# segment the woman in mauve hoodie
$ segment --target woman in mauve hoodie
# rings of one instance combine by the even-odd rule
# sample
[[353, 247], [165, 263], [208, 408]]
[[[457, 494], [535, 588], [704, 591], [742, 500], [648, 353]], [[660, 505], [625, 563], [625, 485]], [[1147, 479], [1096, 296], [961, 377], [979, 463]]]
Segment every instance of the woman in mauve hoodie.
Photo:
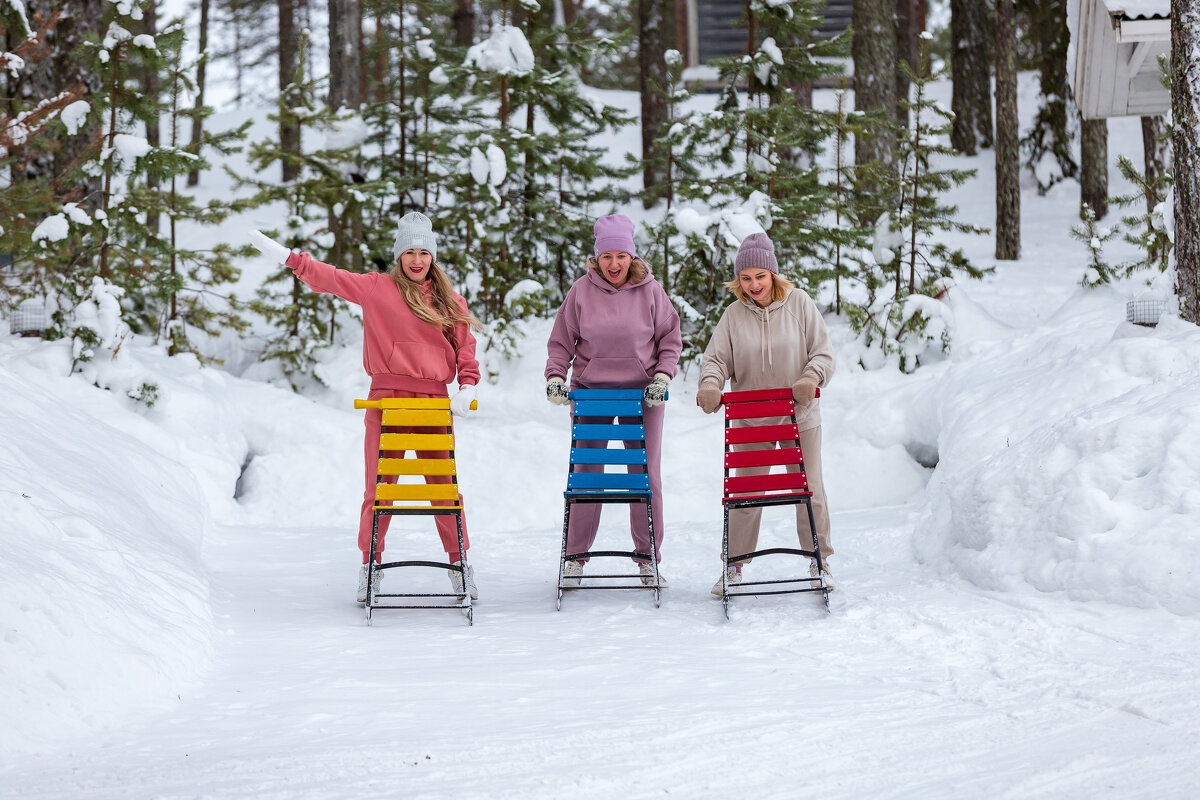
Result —
[[[644, 421], [655, 543], [660, 561], [662, 536], [661, 440], [666, 392], [669, 381], [675, 375], [682, 346], [679, 317], [662, 286], [650, 274], [647, 264], [636, 255], [632, 222], [621, 214], [600, 218], [594, 225], [594, 256], [588, 259], [586, 274], [575, 281], [559, 309], [547, 347], [548, 355], [545, 371], [547, 397], [553, 403], [565, 405], [569, 402], [566, 380], [569, 372], [571, 389], [635, 388], [644, 390]], [[589, 551], [596, 537], [602, 504], [581, 504], [571, 513], [567, 550], [576, 553]], [[647, 518], [642, 505], [630, 504], [630, 523], [636, 553], [651, 553]], [[583, 568], [582, 561], [568, 561], [564, 568], [564, 585], [579, 586]], [[653, 569], [648, 562], [638, 562], [643, 584], [653, 584]], [[605, 446], [601, 442], [582, 445]], [[660, 585], [666, 585], [660, 573]]]
[[[455, 415], [465, 414], [474, 398], [480, 376], [472, 327], [479, 325], [436, 262], [436, 239], [430, 219], [416, 211], [401, 218], [393, 251], [396, 261], [388, 273], [355, 273], [320, 262], [305, 253], [290, 253], [285, 264], [314, 291], [333, 294], [362, 307], [364, 333], [363, 364], [372, 381], [368, 398], [448, 397], [447, 386], [457, 375], [458, 390], [450, 402]], [[366, 602], [366, 563], [369, 557], [377, 479], [381, 410], [366, 409], [364, 442], [365, 488], [360, 513], [358, 544], [364, 565], [359, 574], [358, 602]], [[457, 526], [452, 515], [435, 516], [437, 530], [451, 564], [459, 561]], [[376, 558], [381, 561], [391, 515], [384, 515], [379, 519]], [[472, 568], [469, 564], [466, 579], [473, 600], [477, 598]], [[448, 452], [420, 452], [418, 458], [448, 458]], [[448, 571], [457, 591], [462, 591], [460, 572]], [[429, 483], [450, 482], [450, 476], [427, 477]], [[463, 517], [463, 548], [468, 549], [465, 513]], [[403, 458], [404, 452], [389, 452], [388, 457]], [[374, 577], [377, 582], [384, 572], [375, 570]], [[384, 476], [385, 481], [394, 482], [396, 476]]]
[[[833, 586], [828, 557], [833, 554], [829, 516], [821, 466], [821, 420], [817, 388], [826, 386], [834, 371], [833, 350], [823, 318], [810, 297], [780, 276], [772, 242], [764, 233], [753, 233], [744, 238], [735, 257], [734, 279], [726, 285], [737, 298], [723, 313], [704, 352], [696, 403], [707, 413], [714, 413], [721, 405], [722, 388], [729, 379], [732, 391], [791, 387], [794, 400], [799, 439], [822, 559], [826, 572], [826, 585]], [[729, 516], [729, 556], [735, 556], [756, 550], [762, 507], [731, 509]], [[802, 504], [796, 507], [797, 533], [803, 546], [811, 541], [808, 516]], [[743, 561], [726, 567], [726, 583], [733, 586], [741, 582]], [[768, 468], [744, 468], [739, 474], [764, 473]], [[763, 444], [735, 445], [738, 450], [762, 449]], [[718, 579], [711, 592], [722, 595], [722, 579]], [[789, 418], [771, 418], [770, 425], [790, 422]], [[810, 565], [810, 575], [818, 577], [815, 558]], [[746, 423], [735, 419], [735, 427]], [[788, 466], [790, 472], [800, 467]]]

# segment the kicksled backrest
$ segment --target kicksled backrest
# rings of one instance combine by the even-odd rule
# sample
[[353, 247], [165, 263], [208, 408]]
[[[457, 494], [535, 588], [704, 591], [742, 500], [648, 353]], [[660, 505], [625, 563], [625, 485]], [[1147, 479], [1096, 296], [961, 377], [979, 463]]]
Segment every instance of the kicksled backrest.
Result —
[[[645, 443], [645, 428], [643, 422], [642, 391], [635, 389], [590, 390], [577, 388], [571, 394], [574, 404], [572, 426], [572, 443], [566, 496], [650, 492]], [[577, 472], [576, 467], [583, 465], [642, 466], [642, 472]], [[641, 442], [641, 448], [612, 447], [613, 442]], [[606, 447], [578, 447], [581, 441], [602, 441]], [[616, 422], [614, 417], [625, 421]], [[599, 422], [582, 420], [604, 420]]]
[[[422, 479], [426, 476], [450, 476], [450, 483], [378, 483], [376, 490], [376, 500], [380, 507], [397, 508], [390, 501], [403, 501], [429, 503], [450, 501], [461, 502], [456, 473], [451, 415], [448, 398], [387, 398], [379, 400], [382, 416], [378, 476], [406, 476], [409, 480]], [[448, 458], [383, 458], [383, 451], [402, 451], [447, 452]], [[385, 431], [398, 427], [417, 429], [417, 432], [391, 433]], [[424, 506], [399, 506], [403, 508], [419, 508]]]
[[[803, 455], [799, 446], [794, 400], [790, 388], [723, 393], [722, 400], [725, 411], [724, 502], [749, 496], [767, 498], [811, 495], [803, 468]], [[799, 471], [734, 477], [733, 470], [750, 467], [766, 468], [799, 465]], [[766, 445], [764, 449], [734, 451], [733, 445], [754, 444]], [[791, 418], [786, 424], [765, 424], [764, 418]], [[732, 425], [735, 420], [747, 423], [736, 427]]]

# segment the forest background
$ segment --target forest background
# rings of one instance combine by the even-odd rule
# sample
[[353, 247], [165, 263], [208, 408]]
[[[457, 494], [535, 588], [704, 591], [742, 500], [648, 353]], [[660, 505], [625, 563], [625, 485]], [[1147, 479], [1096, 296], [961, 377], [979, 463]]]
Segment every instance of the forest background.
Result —
[[[682, 314], [687, 357], [697, 357], [728, 298], [722, 286], [739, 240], [750, 230], [768, 230], [789, 276], [862, 337], [865, 367], [898, 364], [905, 372], [942, 357], [953, 344], [933, 301], [956, 279], [978, 278], [987, 270], [944, 242], [947, 231], [994, 237], [997, 263], [1019, 257], [1021, 169], [1045, 192], [1063, 179], [1080, 182], [1080, 238], [1092, 264], [1084, 283], [1098, 284], [1144, 269], [1157, 276], [1155, 299], [1196, 321], [1194, 244], [1187, 228], [1173, 248], [1183, 256], [1177, 281], [1165, 216], [1195, 203], [1195, 125], [1173, 130], [1161, 116], [1143, 118], [1144, 162], [1117, 164], [1138, 189], [1133, 195], [1109, 198], [1106, 120], [1079, 120], [1067, 81], [1067, 2], [932, 3], [916, 0], [859, 0], [849, 29], [833, 37], [822, 30], [824, 0], [745, 4], [746, 51], [686, 70], [679, 2], [410, 2], [275, 0], [83, 0], [64, 7], [43, 0], [3, 0], [2, 150], [0, 306], [15, 332], [72, 340], [76, 369], [106, 385], [98, 365], [136, 334], [209, 362], [222, 360], [228, 336], [245, 336], [270, 375], [299, 389], [320, 381], [319, 358], [355, 317], [340, 299], [306, 293], [285, 268], [248, 287], [238, 265], [252, 251], [227, 237], [181, 237], [182, 227], [216, 225], [266, 205], [277, 212], [273, 234], [290, 247], [353, 270], [387, 269], [395, 220], [411, 209], [431, 215], [442, 239], [438, 258], [483, 323], [488, 350], [511, 355], [522, 334], [521, 321], [552, 314], [589, 253], [593, 219], [620, 209], [638, 219], [639, 246]], [[991, 230], [961, 223], [942, 195], [972, 175], [953, 158], [990, 148], [996, 156], [996, 224]], [[266, 100], [276, 105], [271, 134], [251, 138], [248, 124], [218, 131], [205, 124], [215, 111]], [[1016, 71], [1037, 70], [1041, 89], [1034, 124], [1022, 134], [1016, 121]], [[634, 122], [641, 127], [641, 157], [615, 163], [597, 142]], [[638, 91], [640, 120], [586, 94], [588, 86]], [[1109, 265], [1102, 246], [1120, 232], [1140, 249], [1136, 259]], [[215, 175], [212, 163], [238, 148], [248, 154], [249, 174]], [[229, 195], [200, 204], [193, 195], [200, 181], [231, 179]], [[951, 108], [928, 98], [927, 82], [948, 73], [954, 83]], [[1184, 75], [1173, 83], [1178, 108], [1195, 109], [1197, 82]], [[712, 110], [688, 110], [686, 100], [698, 91], [718, 94]], [[833, 87], [833, 103], [813, 107], [814, 87]], [[152, 404], [150, 383], [118, 388]], [[1121, 225], [1103, 223], [1112, 204], [1127, 211]], [[1196, 10], [1177, 0], [1177, 28]], [[1183, 173], [1187, 190], [1168, 195]]]

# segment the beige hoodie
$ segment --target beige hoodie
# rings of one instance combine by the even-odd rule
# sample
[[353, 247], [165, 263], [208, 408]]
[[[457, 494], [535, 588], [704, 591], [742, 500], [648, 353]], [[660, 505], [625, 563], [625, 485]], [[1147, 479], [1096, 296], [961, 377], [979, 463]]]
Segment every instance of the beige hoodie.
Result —
[[[750, 301], [735, 300], [724, 312], [704, 353], [699, 385], [723, 389], [726, 379], [731, 380], [731, 391], [739, 391], [789, 387], [802, 377], [813, 377], [819, 386], [826, 386], [834, 371], [833, 349], [822, 316], [809, 296], [803, 290], [791, 289], [785, 298], [762, 309]], [[815, 400], [805, 409], [796, 409], [800, 431], [820, 426], [819, 400]]]

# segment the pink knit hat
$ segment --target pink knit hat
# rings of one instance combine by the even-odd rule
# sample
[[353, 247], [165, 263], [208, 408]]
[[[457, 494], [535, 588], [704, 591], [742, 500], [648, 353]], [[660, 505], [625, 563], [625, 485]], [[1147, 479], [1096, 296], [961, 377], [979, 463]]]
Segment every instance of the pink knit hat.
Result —
[[598, 219], [594, 226], [595, 243], [594, 248], [594, 255], [599, 256], [602, 252], [615, 251], [628, 252], [631, 256], [636, 257], [636, 250], [634, 242], [634, 226], [630, 219], [622, 215], [609, 215]]
[[745, 237], [740, 245], [735, 258], [735, 280], [741, 271], [747, 269], [764, 269], [778, 275], [778, 266], [771, 240], [765, 233], [754, 233]]

